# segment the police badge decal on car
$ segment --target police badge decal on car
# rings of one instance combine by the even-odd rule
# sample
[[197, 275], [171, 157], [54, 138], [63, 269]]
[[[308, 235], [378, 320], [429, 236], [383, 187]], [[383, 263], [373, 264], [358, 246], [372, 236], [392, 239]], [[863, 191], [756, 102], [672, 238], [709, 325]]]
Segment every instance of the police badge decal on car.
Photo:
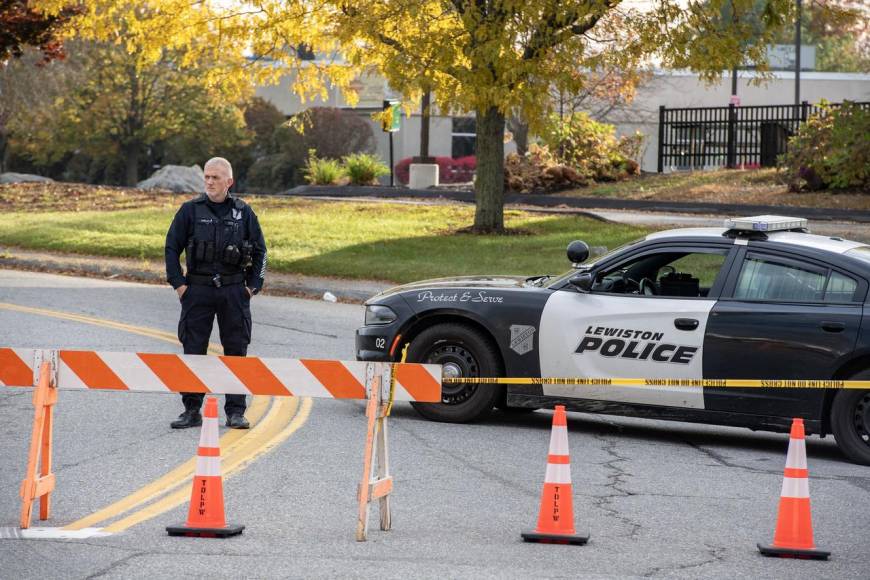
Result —
[[518, 354], [523, 355], [527, 353], [533, 349], [533, 339], [536, 327], [523, 325], [511, 325], [510, 328], [511, 335], [510, 348]]

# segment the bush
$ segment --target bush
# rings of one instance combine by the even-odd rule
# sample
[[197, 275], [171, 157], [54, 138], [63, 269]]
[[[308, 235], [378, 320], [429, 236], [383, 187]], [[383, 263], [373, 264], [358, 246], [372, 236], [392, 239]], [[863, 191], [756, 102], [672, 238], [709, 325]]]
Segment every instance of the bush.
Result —
[[318, 158], [312, 149], [309, 154], [304, 171], [308, 183], [315, 185], [326, 185], [335, 184], [343, 177], [345, 173], [339, 161], [334, 159], [324, 159]]
[[635, 159], [639, 156], [642, 143], [642, 135], [638, 133], [631, 137], [615, 138], [615, 126], [593, 120], [585, 112], [578, 112], [562, 118], [557, 115], [551, 115], [540, 135], [542, 141], [559, 162], [572, 168], [587, 180], [606, 181], [613, 181], [639, 174], [639, 165]]
[[531, 144], [525, 156], [514, 153], [509, 154], [505, 160], [505, 188], [510, 191], [525, 193], [538, 193], [549, 192], [588, 184], [588, 180], [573, 168], [559, 162], [546, 146], [535, 144]]
[[257, 154], [272, 153], [272, 139], [276, 128], [286, 122], [285, 115], [271, 103], [260, 97], [254, 97], [245, 103], [243, 115], [246, 127], [253, 135], [253, 142], [252, 147]]
[[[476, 167], [476, 157], [472, 155], [459, 158], [452, 158], [444, 156], [435, 157], [435, 161], [439, 168], [439, 182], [447, 184], [454, 183], [467, 183], [473, 180]], [[403, 159], [396, 164], [395, 169], [396, 176], [400, 183], [407, 185], [409, 183], [410, 165], [414, 159], [409, 157]]]
[[273, 137], [275, 150], [296, 157], [301, 157], [301, 163], [306, 159], [308, 150], [313, 149], [318, 158], [338, 159], [353, 153], [372, 153], [375, 149], [375, 138], [369, 121], [353, 112], [335, 108], [315, 107], [303, 112], [293, 121], [299, 126], [281, 126], [276, 129]]
[[787, 153], [780, 158], [783, 173], [793, 191], [804, 189], [814, 190], [830, 188], [835, 189], [870, 187], [870, 148], [867, 144], [867, 137], [870, 133], [870, 111], [846, 100], [839, 108], [834, 108], [823, 102], [819, 113], [811, 116], [799, 129], [797, 134], [789, 140]]
[[248, 170], [246, 178], [246, 187], [254, 191], [265, 191], [270, 192], [283, 190], [291, 188], [303, 182], [303, 164], [283, 154], [274, 154], [257, 159]]
[[343, 158], [344, 168], [345, 173], [353, 185], [376, 185], [379, 177], [390, 173], [389, 168], [377, 157], [373, 155], [362, 153], [349, 154]]

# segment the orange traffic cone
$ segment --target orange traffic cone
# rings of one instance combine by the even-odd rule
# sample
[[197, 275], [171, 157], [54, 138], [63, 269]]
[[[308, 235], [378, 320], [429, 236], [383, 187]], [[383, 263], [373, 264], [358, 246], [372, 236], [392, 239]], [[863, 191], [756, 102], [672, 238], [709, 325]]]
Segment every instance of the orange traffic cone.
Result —
[[524, 541], [530, 542], [585, 545], [589, 538], [589, 534], [576, 534], [574, 523], [571, 475], [570, 471], [566, 415], [564, 406], [556, 405], [554, 414], [550, 442], [548, 460], [537, 527], [534, 531], [521, 532]]
[[803, 420], [794, 417], [792, 425], [776, 526], [773, 545], [769, 546], [757, 545], [760, 552], [766, 556], [812, 559], [828, 559], [830, 552], [816, 549], [813, 538], [805, 443], [805, 434]]
[[217, 400], [213, 397], [207, 397], [205, 406], [196, 466], [193, 482], [187, 522], [183, 525], [169, 526], [166, 529], [170, 536], [209, 537], [226, 537], [242, 534], [244, 525], [227, 525], [225, 520], [219, 445]]

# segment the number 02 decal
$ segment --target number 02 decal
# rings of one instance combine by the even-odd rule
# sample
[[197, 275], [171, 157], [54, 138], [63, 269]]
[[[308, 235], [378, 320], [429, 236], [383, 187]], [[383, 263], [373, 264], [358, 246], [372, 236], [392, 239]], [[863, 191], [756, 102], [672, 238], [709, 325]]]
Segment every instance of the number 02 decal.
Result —
[[384, 349], [386, 346], [386, 339], [384, 338], [377, 338], [375, 342], [377, 350], [378, 349]]

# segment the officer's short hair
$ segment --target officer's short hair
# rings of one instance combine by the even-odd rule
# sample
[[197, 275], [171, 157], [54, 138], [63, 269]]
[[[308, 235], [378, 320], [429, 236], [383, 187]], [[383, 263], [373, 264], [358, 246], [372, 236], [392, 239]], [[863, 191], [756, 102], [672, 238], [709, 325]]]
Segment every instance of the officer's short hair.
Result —
[[230, 178], [234, 177], [232, 167], [230, 163], [227, 159], [220, 157], [214, 157], [205, 162], [204, 169], [211, 165], [220, 165], [226, 169]]

